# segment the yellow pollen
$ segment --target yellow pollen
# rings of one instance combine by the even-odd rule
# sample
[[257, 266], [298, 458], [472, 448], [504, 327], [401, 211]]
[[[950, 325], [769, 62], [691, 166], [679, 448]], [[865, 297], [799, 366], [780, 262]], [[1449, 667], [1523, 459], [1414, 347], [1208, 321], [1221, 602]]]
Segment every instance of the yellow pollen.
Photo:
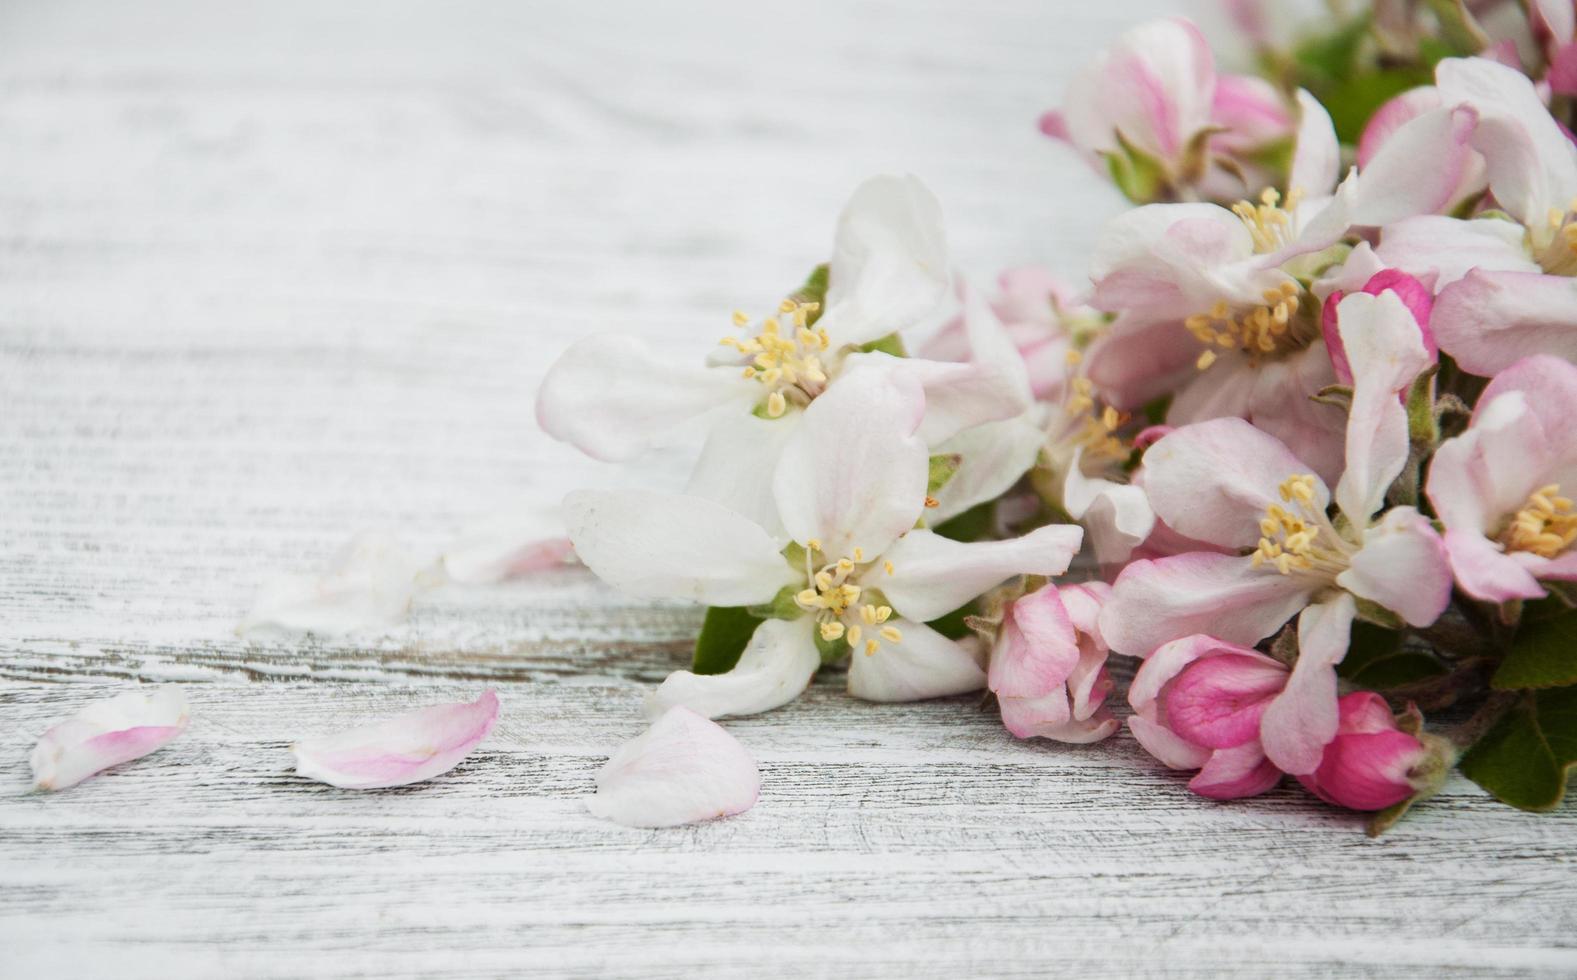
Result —
[[750, 319], [748, 315], [742, 311], [735, 311], [732, 315], [733, 324], [737, 327], [742, 327], [748, 324]]
[[886, 574], [890, 576], [894, 574], [894, 565], [889, 559], [883, 562], [883, 567]]
[[820, 540], [815, 538], [812, 538], [805, 542], [805, 547], [812, 552], [820, 552], [822, 547]]
[[1077, 366], [1083, 361], [1083, 353], [1075, 349], [1069, 349], [1065, 356], [1066, 362], [1068, 366]]
[[820, 635], [823, 641], [835, 641], [841, 638], [845, 632], [845, 626], [840, 622], [823, 622], [819, 626]]
[[1507, 550], [1531, 553], [1548, 559], [1555, 557], [1577, 541], [1577, 513], [1573, 513], [1573, 501], [1569, 498], [1561, 496], [1559, 484], [1550, 484], [1534, 491], [1529, 497], [1524, 507], [1515, 514], [1499, 538]]
[[860, 626], [856, 625], [848, 628], [845, 635], [848, 645], [852, 648], [856, 648], [860, 645], [862, 634], [862, 630]]
[[1297, 571], [1317, 571], [1333, 573], [1346, 566], [1346, 555], [1339, 545], [1339, 539], [1319, 503], [1315, 490], [1315, 477], [1309, 473], [1288, 477], [1279, 486], [1279, 497], [1289, 508], [1272, 502], [1259, 522], [1261, 537], [1251, 559], [1252, 567], [1270, 565], [1283, 576]]
[[863, 550], [859, 548], [854, 548], [852, 554], [853, 560], [856, 562], [864, 562], [863, 554]]
[[1247, 200], [1235, 204], [1232, 209], [1250, 233], [1257, 254], [1274, 253], [1292, 242], [1294, 237], [1293, 216], [1302, 198], [1301, 191], [1295, 189], [1288, 194], [1284, 204], [1279, 192], [1270, 187], [1261, 194], [1259, 206]]
[[879, 642], [874, 639], [866, 640], [864, 652], [866, 656], [871, 656], [875, 654], [879, 648]]
[[927, 508], [936, 508], [940, 506], [940, 502], [934, 496], [927, 495], [924, 500], [924, 506]]
[[[1313, 339], [1317, 331], [1307, 317], [1297, 321], [1293, 318], [1303, 305], [1301, 286], [1289, 278], [1275, 288], [1265, 290], [1261, 297], [1265, 303], [1238, 314], [1226, 301], [1219, 301], [1206, 313], [1195, 314], [1185, 318], [1184, 325], [1195, 338], [1208, 347], [1242, 351], [1253, 358], [1301, 349]], [[1214, 362], [1214, 357], [1206, 358], [1202, 355], [1196, 365], [1202, 369]]]
[[782, 416], [786, 410], [787, 406], [786, 400], [781, 391], [774, 391], [769, 395], [767, 405], [768, 415], [772, 418], [778, 418]]
[[1200, 354], [1196, 361], [1196, 368], [1201, 371], [1208, 369], [1217, 359], [1217, 354], [1212, 350], [1206, 350]]
[[[828, 380], [827, 366], [821, 358], [831, 348], [831, 339], [825, 330], [808, 326], [810, 314], [819, 309], [819, 304], [784, 300], [779, 306], [778, 313], [763, 320], [752, 337], [723, 337], [719, 344], [735, 351], [744, 359], [743, 377], [760, 382], [767, 390], [766, 409], [769, 418], [782, 418], [791, 402], [805, 405], [823, 390]], [[732, 320], [737, 327], [748, 328], [750, 320], [743, 312], [735, 312]], [[791, 319], [791, 326], [787, 326], [778, 318], [785, 315]]]
[[897, 627], [891, 626], [883, 626], [879, 632], [881, 637], [888, 642], [895, 644], [902, 642], [902, 633]]

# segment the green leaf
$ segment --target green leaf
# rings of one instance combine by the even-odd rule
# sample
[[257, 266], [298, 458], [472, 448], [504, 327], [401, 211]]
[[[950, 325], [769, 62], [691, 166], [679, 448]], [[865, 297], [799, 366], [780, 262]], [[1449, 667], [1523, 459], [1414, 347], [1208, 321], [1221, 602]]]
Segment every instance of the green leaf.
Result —
[[1354, 72], [1359, 51], [1369, 32], [1370, 21], [1368, 16], [1361, 16], [1353, 19], [1332, 33], [1312, 38], [1300, 44], [1293, 52], [1294, 61], [1307, 84], [1316, 85], [1350, 76]]
[[933, 528], [934, 533], [953, 540], [967, 543], [983, 540], [990, 536], [994, 521], [994, 502], [988, 501], [971, 508]]
[[1323, 93], [1322, 102], [1329, 111], [1340, 141], [1349, 144], [1356, 144], [1367, 122], [1384, 103], [1405, 91], [1419, 86], [1432, 84], [1433, 76], [1429, 69], [1420, 66], [1354, 74], [1337, 82]]
[[933, 496], [941, 490], [957, 473], [962, 463], [962, 454], [938, 454], [929, 457], [929, 471], [927, 491], [927, 496]]
[[886, 353], [892, 356], [902, 358], [908, 356], [906, 349], [900, 336], [895, 332], [863, 345], [857, 349], [863, 352], [875, 352]]
[[1577, 684], [1577, 611], [1568, 611], [1564, 615], [1532, 621], [1524, 619], [1507, 654], [1491, 680], [1491, 686], [1502, 690], [1554, 688]]
[[761, 620], [743, 607], [709, 607], [696, 641], [692, 662], [692, 671], [697, 674], [706, 675], [726, 673], [736, 665], [745, 647]]
[[1577, 686], [1531, 692], [1461, 758], [1460, 769], [1465, 775], [1501, 801], [1523, 810], [1544, 811], [1556, 808], [1564, 797], [1569, 769], [1577, 762]]
[[941, 617], [925, 624], [950, 639], [957, 640], [972, 634], [972, 630], [966, 620], [976, 612], [975, 603], [971, 602]]
[[824, 311], [829, 283], [830, 272], [828, 264], [824, 263], [814, 268], [804, 283], [790, 298], [799, 303], [816, 303], [818, 308], [807, 315], [806, 324], [813, 327]]
[[1404, 634], [1357, 620], [1353, 625], [1348, 653], [1337, 667], [1340, 676], [1360, 686], [1371, 689], [1391, 688], [1446, 674], [1447, 669], [1438, 659], [1420, 649], [1404, 647]]

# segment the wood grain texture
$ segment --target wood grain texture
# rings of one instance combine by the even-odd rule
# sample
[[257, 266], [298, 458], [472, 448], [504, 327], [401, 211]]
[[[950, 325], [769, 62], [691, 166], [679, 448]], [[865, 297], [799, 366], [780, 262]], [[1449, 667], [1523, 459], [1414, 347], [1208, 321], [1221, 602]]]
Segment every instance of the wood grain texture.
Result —
[[[736, 307], [763, 308], [823, 256], [840, 201], [864, 175], [900, 167], [921, 174], [945, 200], [957, 262], [980, 279], [1014, 263], [1049, 262], [1076, 279], [1101, 221], [1121, 204], [1032, 128], [1088, 49], [1163, 4], [1053, 5], [1025, 1], [753, 3], [146, 3], [41, 2], [0, 4], [0, 602], [0, 977], [848, 976], [1559, 976], [1577, 973], [1573, 808], [1538, 818], [1507, 811], [1461, 779], [1380, 842], [1293, 786], [1237, 806], [1202, 802], [1123, 737], [1085, 749], [1015, 742], [969, 699], [890, 707], [851, 701], [830, 677], [784, 711], [728, 724], [763, 763], [762, 803], [740, 819], [671, 831], [630, 831], [590, 819], [581, 803], [606, 752], [638, 731], [641, 693], [681, 661], [700, 618], [694, 609], [619, 598], [576, 569], [496, 588], [429, 593], [399, 630], [353, 641], [242, 640], [233, 629], [264, 575], [319, 564], [352, 530], [383, 525], [430, 549], [473, 520], [583, 484], [675, 485], [683, 457], [630, 472], [590, 464], [533, 430], [533, 386], [559, 348], [593, 329], [641, 330], [703, 351]], [[505, 713], [497, 732], [456, 772], [420, 787], [358, 795], [291, 776], [288, 742], [423, 703], [472, 696], [484, 684], [500, 688]], [[162, 752], [56, 796], [26, 795], [26, 751], [42, 729], [92, 699], [160, 680], [190, 682], [192, 730]]]

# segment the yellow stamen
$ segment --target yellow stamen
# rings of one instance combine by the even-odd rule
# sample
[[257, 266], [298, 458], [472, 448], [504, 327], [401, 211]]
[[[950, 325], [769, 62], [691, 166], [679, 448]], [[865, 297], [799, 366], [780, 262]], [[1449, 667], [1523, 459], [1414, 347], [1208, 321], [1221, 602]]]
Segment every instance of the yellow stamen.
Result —
[[841, 638], [845, 632], [845, 626], [840, 622], [822, 622], [819, 627], [820, 635], [823, 641], [835, 641]]
[[1551, 484], [1535, 490], [1529, 497], [1524, 507], [1516, 513], [1500, 536], [1500, 540], [1507, 550], [1530, 553], [1547, 559], [1554, 558], [1577, 541], [1577, 513], [1573, 513], [1573, 500], [1560, 495], [1559, 484]]

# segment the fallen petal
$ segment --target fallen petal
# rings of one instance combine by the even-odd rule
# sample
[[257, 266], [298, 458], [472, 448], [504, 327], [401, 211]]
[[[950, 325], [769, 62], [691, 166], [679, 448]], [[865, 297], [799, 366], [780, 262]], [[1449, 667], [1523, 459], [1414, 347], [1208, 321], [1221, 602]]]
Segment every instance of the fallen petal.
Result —
[[35, 789], [52, 791], [68, 788], [106, 769], [156, 751], [185, 730], [190, 714], [185, 696], [178, 689], [166, 687], [150, 693], [132, 692], [88, 705], [74, 717], [47, 730], [35, 746], [30, 757]]
[[753, 806], [759, 794], [760, 777], [756, 762], [738, 741], [713, 722], [683, 706], [671, 708], [644, 733], [622, 746], [597, 774], [597, 794], [588, 801], [588, 810], [595, 816], [631, 827], [668, 827], [739, 814]]
[[262, 587], [253, 606], [239, 626], [240, 633], [271, 629], [333, 636], [392, 626], [404, 620], [427, 563], [417, 558], [390, 535], [381, 531], [361, 531], [339, 550], [320, 574], [280, 575]]
[[436, 705], [365, 726], [327, 736], [301, 741], [292, 746], [298, 775], [341, 788], [370, 789], [407, 785], [429, 779], [453, 769], [490, 733], [499, 715], [499, 700], [491, 688], [473, 702]]

